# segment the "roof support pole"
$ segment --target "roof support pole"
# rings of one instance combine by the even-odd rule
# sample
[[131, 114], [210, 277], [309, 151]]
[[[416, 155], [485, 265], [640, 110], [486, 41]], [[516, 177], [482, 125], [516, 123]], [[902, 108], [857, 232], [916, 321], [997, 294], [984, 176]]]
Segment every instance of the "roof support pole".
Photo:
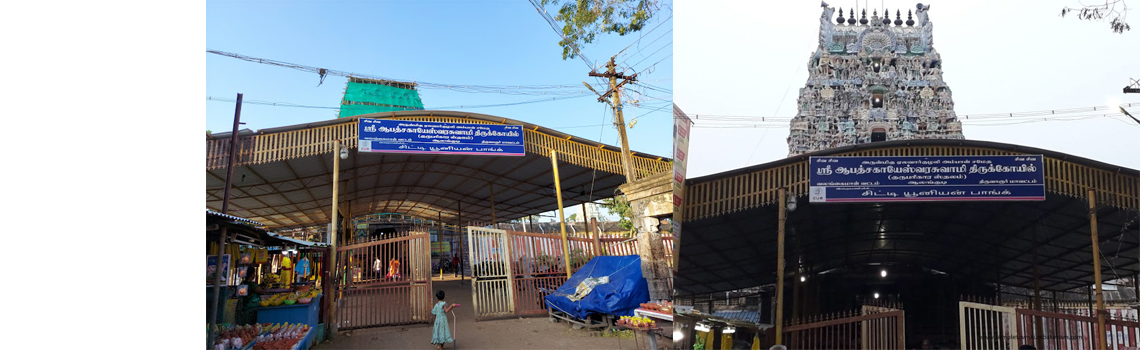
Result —
[[[221, 277], [223, 273], [223, 255], [226, 250], [227, 230], [223, 225], [219, 237], [217, 257], [217, 267], [213, 285], [213, 297], [209, 311], [210, 317], [210, 329], [208, 343], [209, 347], [213, 349], [216, 332], [216, 328], [218, 316], [217, 312], [220, 294]], [[227, 172], [221, 214], [228, 214], [228, 204], [232, 182], [232, 175], [236, 160], [239, 126], [243, 94], [238, 92], [236, 102], [235, 113], [228, 156]]]
[[566, 230], [564, 211], [557, 158], [557, 151], [552, 149], [550, 154], [551, 158], [553, 172], [557, 199], [559, 220], [560, 222], [563, 251], [563, 257], [565, 268], [565, 272], [568, 279], [570, 278], [572, 274], [569, 257], [569, 248]]
[[[1035, 223], [1033, 230], [1032, 237], [1033, 243], [1032, 254], [1034, 295], [1033, 304], [1033, 308], [1039, 311], [1043, 311], [1041, 304], [1041, 292], [1040, 287], [1037, 254], [1038, 243], [1037, 236], [1038, 227]], [[1034, 316], [1034, 330], [1035, 337], [1034, 341], [1037, 349], [1045, 349], [1043, 334], [1043, 318], [1039, 316]], [[1038, 222], [1042, 219], [1039, 215]]]
[[1098, 336], [1094, 339], [1098, 342], [1097, 348], [1104, 349], [1108, 346], [1105, 325], [1105, 310], [1103, 300], [1103, 293], [1100, 258], [1099, 243], [1096, 211], [1095, 192], [1090, 189], [1088, 195], [1090, 230], [1094, 268], [1095, 286], [1097, 329]]
[[[1051, 291], [1052, 297], [1052, 312], [1059, 312], [1059, 303], [1057, 293], [1056, 291]], [[1061, 328], [1060, 320], [1057, 318], [1051, 318], [1053, 322], [1052, 326], [1054, 330], [1060, 330]], [[1051, 341], [1054, 348], [1057, 348], [1058, 342], [1061, 340], [1057, 337], [1052, 337]]]
[[[332, 205], [331, 212], [333, 216], [331, 219], [331, 225], [329, 231], [329, 252], [327, 260], [330, 271], [333, 271], [332, 276], [336, 276], [339, 271], [337, 268], [337, 258], [338, 254], [337, 250], [338, 212], [339, 177], [340, 165], [340, 150], [341, 146], [339, 141], [334, 141], [332, 154], [333, 158], [332, 185]], [[331, 339], [338, 331], [338, 325], [335, 321], [335, 306], [338, 302], [337, 298], [339, 294], [336, 289], [335, 282], [336, 278], [331, 278], [325, 281], [324, 291], [330, 295], [329, 301], [325, 306], [330, 319], [326, 321], [331, 330], [325, 334]]]
[[778, 254], [777, 275], [777, 287], [775, 331], [775, 344], [779, 345], [783, 345], [783, 335], [782, 331], [783, 321], [783, 304], [785, 264], [784, 253], [786, 210], [786, 189], [782, 187], [778, 189], [778, 227], [777, 232], [778, 236], [777, 245]]
[[[441, 282], [444, 277], [444, 273], [442, 267], [444, 259], [442, 253], [442, 246], [444, 242], [451, 243], [445, 240], [444, 226], [442, 220], [442, 211], [437, 211], [437, 219], [436, 223], [437, 231], [437, 243], [441, 246], [440, 257], [440, 264]], [[428, 256], [431, 257], [431, 247], [429, 247], [429, 252]]]
[[497, 218], [496, 219], [495, 204], [495, 194], [494, 190], [493, 181], [489, 183], [490, 189], [490, 191], [492, 222], [491, 224], [492, 228], [496, 228]]
[[591, 233], [593, 244], [593, 248], [596, 256], [602, 256], [606, 255], [602, 249], [600, 243], [600, 236], [601, 232], [597, 223], [597, 218], [590, 218], [590, 227], [589, 229]]
[[465, 270], [463, 267], [465, 263], [465, 254], [464, 240], [462, 236], [466, 230], [464, 228], [462, 220], [462, 201], [457, 201], [458, 208], [457, 225], [459, 232], [459, 245], [460, 245], [458, 254], [460, 258], [460, 263], [458, 267], [460, 274], [460, 286], [462, 286], [464, 282], [465, 276]]

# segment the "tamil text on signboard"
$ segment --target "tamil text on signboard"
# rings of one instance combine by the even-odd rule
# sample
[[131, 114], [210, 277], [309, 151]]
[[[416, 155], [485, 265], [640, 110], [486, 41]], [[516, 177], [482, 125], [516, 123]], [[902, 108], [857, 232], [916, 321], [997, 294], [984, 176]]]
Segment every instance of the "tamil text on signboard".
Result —
[[949, 156], [925, 157], [810, 157], [809, 192], [810, 202], [882, 202], [907, 201], [1040, 201], [1045, 199], [1044, 168], [1042, 155], [1019, 155], [1015, 156]]
[[377, 119], [359, 119], [359, 152], [366, 152], [444, 154], [480, 155], [525, 156], [525, 146], [522, 126], [516, 125], [448, 123]]

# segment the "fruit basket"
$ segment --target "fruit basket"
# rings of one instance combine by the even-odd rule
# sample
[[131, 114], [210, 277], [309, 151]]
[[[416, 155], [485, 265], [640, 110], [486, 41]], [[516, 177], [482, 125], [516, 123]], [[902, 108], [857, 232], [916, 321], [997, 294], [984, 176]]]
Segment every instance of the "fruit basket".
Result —
[[298, 300], [296, 301], [302, 304], [308, 304], [311, 302], [312, 298], [310, 297], [305, 297], [303, 298], [296, 299]]

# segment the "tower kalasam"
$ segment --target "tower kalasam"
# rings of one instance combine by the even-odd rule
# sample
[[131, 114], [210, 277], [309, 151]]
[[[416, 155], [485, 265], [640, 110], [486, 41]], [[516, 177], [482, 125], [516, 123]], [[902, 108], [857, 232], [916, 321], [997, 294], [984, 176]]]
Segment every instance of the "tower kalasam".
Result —
[[954, 113], [951, 92], [942, 78], [942, 60], [932, 44], [932, 25], [928, 18], [929, 5], [918, 4], [916, 11], [908, 10], [905, 22], [900, 11], [896, 9], [893, 23], [886, 9], [882, 17], [875, 8], [869, 18], [864, 8], [858, 21], [852, 9], [844, 19], [843, 8], [835, 18], [836, 9], [824, 3], [820, 21], [819, 47], [808, 62], [809, 78], [798, 99], [798, 112], [791, 122], [791, 133], [788, 139], [789, 156], [831, 148], [877, 141], [915, 139], [963, 139], [961, 124]]

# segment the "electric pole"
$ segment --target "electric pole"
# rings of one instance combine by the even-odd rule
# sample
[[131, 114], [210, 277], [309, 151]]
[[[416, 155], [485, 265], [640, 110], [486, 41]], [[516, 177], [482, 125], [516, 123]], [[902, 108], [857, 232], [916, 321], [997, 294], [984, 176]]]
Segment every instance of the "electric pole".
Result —
[[1123, 89], [1123, 93], [1140, 93], [1140, 80], [1133, 79], [1129, 79], [1131, 80], [1130, 84], [1124, 87]]
[[[623, 118], [621, 100], [621, 89], [624, 84], [631, 82], [635, 82], [637, 74], [631, 76], [627, 76], [623, 74], [616, 73], [615, 55], [607, 64], [607, 73], [590, 72], [588, 76], [609, 78], [610, 89], [605, 94], [601, 94], [598, 100], [600, 102], [609, 102], [606, 100], [612, 93], [614, 102], [610, 103], [614, 110], [615, 125], [618, 128], [621, 142], [621, 157], [626, 178], [627, 183], [634, 181], [636, 177], [633, 171], [632, 158], [627, 136], [625, 123]], [[623, 81], [617, 82], [618, 78]]]

